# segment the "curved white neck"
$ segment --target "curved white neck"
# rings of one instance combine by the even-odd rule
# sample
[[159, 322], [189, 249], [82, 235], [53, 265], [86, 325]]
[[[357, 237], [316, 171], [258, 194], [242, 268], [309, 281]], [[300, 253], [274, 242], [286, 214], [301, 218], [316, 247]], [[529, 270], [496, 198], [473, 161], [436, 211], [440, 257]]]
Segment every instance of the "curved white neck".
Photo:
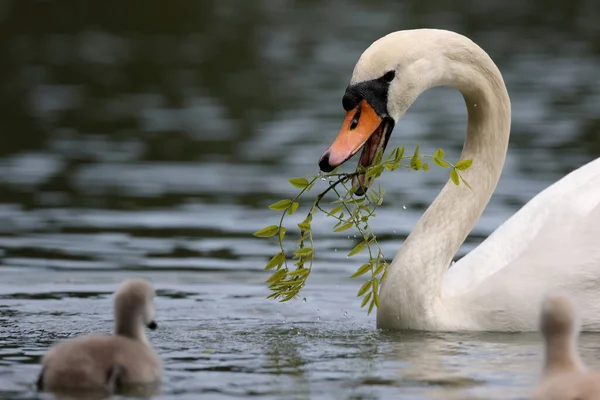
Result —
[[468, 123], [466, 139], [460, 159], [473, 159], [472, 167], [461, 174], [471, 186], [471, 190], [463, 184], [457, 187], [449, 180], [435, 200], [421, 218], [394, 258], [381, 291], [378, 317], [405, 319], [412, 321], [423, 319], [434, 301], [440, 297], [442, 279], [452, 259], [481, 215], [497, 185], [505, 161], [510, 131], [510, 101], [501, 75], [495, 64], [481, 48], [469, 41], [467, 45], [445, 47], [443, 53], [437, 55], [436, 70], [432, 70], [430, 79], [424, 78], [421, 92], [435, 86], [453, 86], [462, 93], [468, 109]]

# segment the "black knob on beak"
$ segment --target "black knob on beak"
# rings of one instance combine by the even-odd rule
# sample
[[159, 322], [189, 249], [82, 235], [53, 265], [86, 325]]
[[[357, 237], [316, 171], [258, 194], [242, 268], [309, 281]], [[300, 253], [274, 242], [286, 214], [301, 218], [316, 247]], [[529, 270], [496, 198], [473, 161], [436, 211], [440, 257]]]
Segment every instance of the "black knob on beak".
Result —
[[319, 166], [320, 170], [327, 173], [332, 171], [336, 168], [331, 166], [329, 162], [330, 154], [329, 152], [325, 152], [321, 157], [319, 161]]

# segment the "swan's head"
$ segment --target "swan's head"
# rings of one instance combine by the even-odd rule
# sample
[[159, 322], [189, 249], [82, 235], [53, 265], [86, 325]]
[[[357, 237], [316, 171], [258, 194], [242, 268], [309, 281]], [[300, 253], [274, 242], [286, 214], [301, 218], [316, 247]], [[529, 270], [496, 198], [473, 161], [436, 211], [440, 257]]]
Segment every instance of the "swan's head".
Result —
[[[368, 167], [373, 164], [374, 159], [379, 150], [384, 151], [395, 125], [413, 102], [422, 92], [442, 80], [447, 70], [447, 64], [444, 55], [445, 46], [450, 46], [456, 42], [460, 45], [467, 38], [452, 32], [439, 30], [421, 29], [395, 32], [375, 41], [361, 56], [354, 69], [351, 80], [343, 97], [342, 104], [347, 113], [337, 137], [321, 156], [319, 166], [322, 171], [329, 172], [345, 162], [362, 148], [363, 150], [359, 160], [359, 166]], [[371, 182], [365, 183], [364, 175], [353, 182], [358, 195], [364, 194]]]

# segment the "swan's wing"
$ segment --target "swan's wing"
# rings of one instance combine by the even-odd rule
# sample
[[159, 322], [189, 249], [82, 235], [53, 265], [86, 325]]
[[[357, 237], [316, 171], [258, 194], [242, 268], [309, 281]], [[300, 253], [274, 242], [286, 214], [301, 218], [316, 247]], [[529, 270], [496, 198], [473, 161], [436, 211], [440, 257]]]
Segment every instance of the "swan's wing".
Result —
[[[552, 271], [557, 272], [562, 268], [574, 268], [587, 259], [600, 258], [600, 246], [594, 246], [589, 243], [589, 235], [595, 234], [600, 226], [600, 158], [599, 158], [570, 173], [541, 192], [503, 224], [475, 249], [450, 268], [443, 281], [443, 294], [451, 296], [462, 294], [475, 289], [489, 278], [498, 278], [497, 274], [502, 270], [528, 260], [530, 266], [522, 266], [535, 274], [542, 274], [542, 270], [533, 268], [544, 268], [545, 273]], [[567, 264], [560, 264], [559, 260], [567, 261], [558, 255], [566, 255], [570, 257]], [[543, 261], [545, 266], [533, 267]], [[600, 264], [597, 269], [600, 276]]]
[[[600, 205], [597, 205], [583, 218], [575, 214], [569, 216], [563, 213], [560, 218], [548, 218], [548, 229], [543, 229], [522, 253], [507, 265], [481, 281], [477, 286], [460, 296], [462, 307], [469, 309], [470, 317], [481, 330], [534, 330], [538, 327], [539, 312], [543, 296], [550, 290], [561, 290], [570, 294], [577, 306], [582, 323], [582, 330], [600, 331], [600, 299], [598, 295], [600, 286], [600, 250], [598, 243], [600, 236]], [[559, 235], [553, 228], [560, 228]]]

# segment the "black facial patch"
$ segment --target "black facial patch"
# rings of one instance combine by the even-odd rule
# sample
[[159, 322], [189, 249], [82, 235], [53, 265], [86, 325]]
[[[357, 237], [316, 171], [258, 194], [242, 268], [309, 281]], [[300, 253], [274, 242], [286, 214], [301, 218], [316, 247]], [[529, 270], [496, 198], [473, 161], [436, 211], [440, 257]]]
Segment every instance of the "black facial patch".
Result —
[[342, 104], [345, 110], [348, 111], [356, 108], [361, 100], [366, 100], [369, 104], [381, 118], [389, 117], [387, 105], [389, 86], [395, 75], [395, 71], [389, 71], [381, 77], [373, 80], [365, 81], [352, 85], [348, 86], [342, 100]]

